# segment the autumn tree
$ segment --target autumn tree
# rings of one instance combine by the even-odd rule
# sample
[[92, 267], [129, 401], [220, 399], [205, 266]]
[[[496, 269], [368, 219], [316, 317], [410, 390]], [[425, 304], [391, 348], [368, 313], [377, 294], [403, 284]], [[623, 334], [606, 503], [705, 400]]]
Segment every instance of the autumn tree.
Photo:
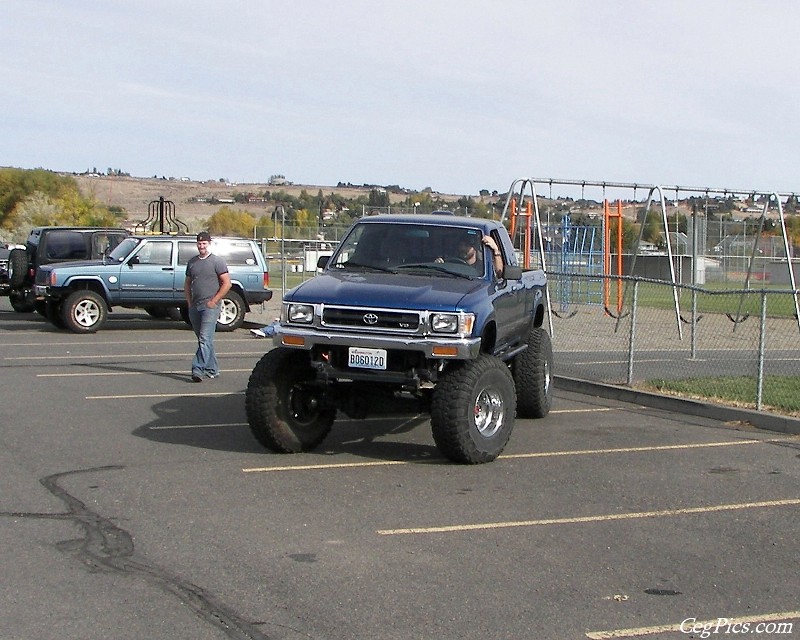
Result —
[[254, 216], [247, 211], [241, 210], [233, 210], [225, 205], [210, 217], [208, 223], [208, 229], [212, 236], [216, 235], [227, 236], [251, 237], [256, 226], [256, 220]]

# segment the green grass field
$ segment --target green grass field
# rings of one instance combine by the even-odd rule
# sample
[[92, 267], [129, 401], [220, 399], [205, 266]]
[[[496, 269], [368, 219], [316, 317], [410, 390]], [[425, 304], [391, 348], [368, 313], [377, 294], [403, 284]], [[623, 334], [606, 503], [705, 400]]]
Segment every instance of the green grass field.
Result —
[[[737, 376], [735, 377], [701, 377], [672, 380], [655, 379], [646, 381], [642, 386], [645, 390], [667, 393], [699, 399], [706, 399], [736, 406], [755, 408], [757, 390], [755, 377]], [[765, 376], [763, 392], [763, 409], [777, 413], [800, 416], [800, 376]]]

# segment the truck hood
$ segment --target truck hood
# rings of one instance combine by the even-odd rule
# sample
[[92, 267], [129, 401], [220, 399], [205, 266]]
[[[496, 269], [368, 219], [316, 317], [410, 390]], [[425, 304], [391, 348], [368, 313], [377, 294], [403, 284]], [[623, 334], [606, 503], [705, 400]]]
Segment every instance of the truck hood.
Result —
[[488, 286], [487, 282], [481, 279], [470, 280], [452, 277], [429, 277], [406, 274], [352, 273], [335, 274], [325, 273], [313, 278], [287, 292], [283, 300], [294, 302], [322, 303], [330, 305], [343, 304], [350, 306], [358, 306], [446, 311], [456, 311], [465, 296]]
[[83, 260], [79, 261], [73, 260], [54, 262], [42, 265], [38, 269], [47, 270], [52, 270], [65, 267], [74, 268], [86, 268], [88, 267], [95, 268], [99, 266], [119, 266], [119, 263], [106, 260], [105, 262], [101, 259], [93, 259], [89, 260]]
[[109, 271], [119, 271], [120, 264], [106, 260], [105, 262], [101, 259], [91, 259], [93, 260], [75, 261], [64, 261], [51, 263], [41, 266], [37, 269], [36, 282], [41, 284], [47, 281], [48, 275], [51, 271], [68, 269], [71, 275], [88, 273], [94, 275], [100, 275]]

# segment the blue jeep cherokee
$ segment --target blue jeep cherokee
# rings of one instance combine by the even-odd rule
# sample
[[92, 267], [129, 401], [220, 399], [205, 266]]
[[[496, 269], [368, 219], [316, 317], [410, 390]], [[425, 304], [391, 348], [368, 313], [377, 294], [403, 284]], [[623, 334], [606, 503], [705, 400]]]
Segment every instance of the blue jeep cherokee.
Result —
[[[197, 254], [195, 236], [145, 235], [126, 238], [103, 259], [42, 266], [37, 273], [35, 291], [37, 300], [45, 302], [46, 316], [55, 326], [79, 333], [95, 332], [103, 326], [112, 307], [142, 308], [155, 317], [163, 317], [172, 309], [179, 309], [184, 320], [188, 319], [184, 294], [185, 268], [190, 258]], [[250, 310], [250, 305], [270, 300], [268, 267], [256, 242], [248, 239], [219, 237], [212, 242], [212, 251], [225, 259], [228, 265], [232, 286], [222, 301], [218, 330], [231, 331], [242, 326], [246, 312]]]

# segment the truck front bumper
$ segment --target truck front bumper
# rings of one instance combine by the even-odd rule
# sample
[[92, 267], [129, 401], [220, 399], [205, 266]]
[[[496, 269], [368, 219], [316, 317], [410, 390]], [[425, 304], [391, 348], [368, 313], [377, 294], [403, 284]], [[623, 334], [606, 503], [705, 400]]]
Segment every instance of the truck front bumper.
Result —
[[422, 352], [427, 359], [471, 360], [480, 355], [481, 337], [459, 338], [449, 338], [441, 336], [392, 336], [346, 332], [325, 333], [300, 327], [278, 326], [273, 340], [275, 345], [292, 348], [310, 350], [315, 347], [333, 346], [384, 349], [388, 351], [411, 351]]

